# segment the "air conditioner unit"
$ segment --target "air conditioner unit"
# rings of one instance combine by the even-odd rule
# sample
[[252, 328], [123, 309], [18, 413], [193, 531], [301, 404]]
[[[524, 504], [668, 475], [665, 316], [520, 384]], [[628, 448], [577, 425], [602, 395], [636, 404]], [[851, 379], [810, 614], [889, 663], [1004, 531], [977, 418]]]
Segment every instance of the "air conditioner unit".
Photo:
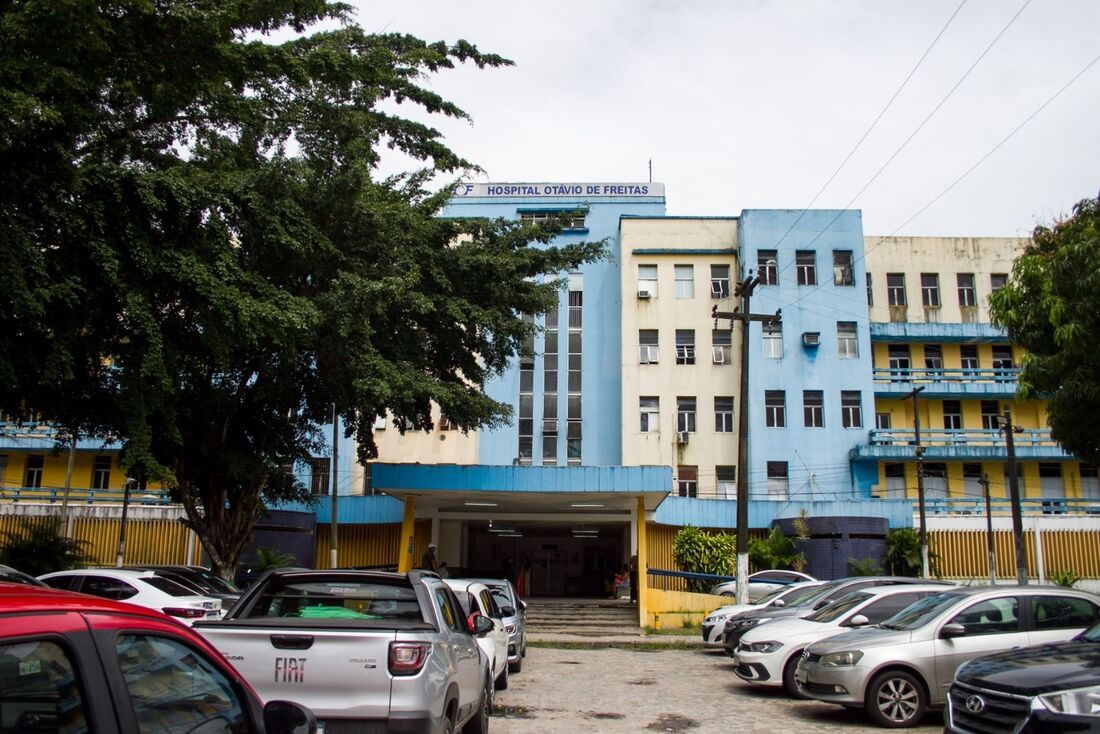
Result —
[[806, 346], [816, 347], [820, 345], [820, 332], [804, 332], [802, 336], [803, 345]]
[[726, 350], [721, 347], [712, 347], [713, 363], [717, 365], [727, 364]]
[[689, 441], [689, 432], [685, 431], [681, 431], [676, 433], [676, 440], [677, 444], [682, 445], [687, 445]]
[[647, 288], [639, 288], [636, 296], [640, 299], [649, 299], [651, 296], [651, 291]]

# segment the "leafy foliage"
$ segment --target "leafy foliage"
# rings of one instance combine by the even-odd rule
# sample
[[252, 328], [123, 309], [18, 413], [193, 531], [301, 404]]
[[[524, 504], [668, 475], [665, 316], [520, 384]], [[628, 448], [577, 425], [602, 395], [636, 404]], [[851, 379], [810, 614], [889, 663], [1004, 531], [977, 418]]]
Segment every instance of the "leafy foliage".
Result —
[[[376, 455], [370, 425], [389, 410], [398, 428], [430, 429], [433, 403], [463, 430], [510, 421], [510, 407], [485, 395], [484, 382], [504, 369], [534, 333], [530, 316], [546, 312], [560, 295], [555, 276], [603, 255], [601, 242], [548, 247], [559, 226], [439, 218], [450, 189], [431, 190], [436, 177], [464, 176], [473, 166], [445, 146], [438, 130], [398, 114], [408, 108], [465, 120], [466, 113], [425, 86], [425, 77], [465, 62], [492, 68], [511, 63], [466, 43], [429, 43], [401, 34], [368, 34], [350, 22], [346, 6], [324, 0], [228, 0], [211, 4], [170, 0], [154, 3], [49, 2], [42, 0], [0, 6], [0, 235], [0, 287], [0, 410], [21, 419], [40, 416], [74, 433], [122, 436], [120, 460], [130, 476], [171, 487], [219, 574], [234, 570], [266, 505], [311, 498], [287, 468], [318, 454], [333, 404], [364, 459]], [[397, 149], [422, 169], [382, 179], [376, 174], [381, 146]], [[265, 39], [276, 31], [297, 34], [282, 43]]]
[[883, 562], [889, 573], [893, 575], [919, 577], [922, 570], [922, 562], [919, 533], [915, 528], [895, 528], [888, 533], [886, 539], [886, 551]]
[[1021, 361], [1018, 397], [1045, 399], [1053, 437], [1066, 449], [1089, 463], [1100, 463], [1100, 424], [1094, 419], [1100, 410], [1100, 350], [1096, 350], [1096, 335], [1100, 333], [1100, 198], [1082, 200], [1075, 205], [1073, 215], [1049, 227], [1041, 225], [1034, 230], [1030, 246], [1014, 264], [1008, 284], [990, 295], [990, 311], [993, 323], [1006, 329], [1011, 340], [1028, 351]]
[[[729, 576], [735, 573], [736, 546], [735, 537], [727, 533], [707, 533], [695, 527], [687, 526], [677, 531], [673, 543], [673, 551], [674, 559], [679, 569], [685, 572]], [[688, 585], [690, 591], [706, 592], [712, 584], [701, 580], [689, 580]]]
[[748, 548], [750, 561], [757, 567], [761, 569], [788, 569], [793, 568], [799, 563], [805, 566], [805, 554], [797, 550], [793, 540], [782, 534], [777, 526], [773, 526], [767, 536], [763, 539], [753, 539], [749, 544]]
[[293, 566], [297, 560], [290, 554], [260, 546], [257, 550], [257, 564], [258, 570], [262, 571]]
[[852, 558], [848, 559], [848, 567], [852, 576], [875, 576], [880, 575], [882, 571], [877, 561], [873, 558], [858, 559]]
[[1065, 570], [1053, 573], [1049, 575], [1050, 580], [1054, 585], [1062, 587], [1071, 588], [1075, 586], [1077, 582], [1081, 580], [1081, 576], [1073, 569]]
[[42, 520], [25, 521], [20, 530], [6, 534], [0, 550], [0, 564], [8, 565], [33, 576], [87, 566], [93, 559], [87, 552], [85, 542], [64, 537], [59, 518], [47, 518]]

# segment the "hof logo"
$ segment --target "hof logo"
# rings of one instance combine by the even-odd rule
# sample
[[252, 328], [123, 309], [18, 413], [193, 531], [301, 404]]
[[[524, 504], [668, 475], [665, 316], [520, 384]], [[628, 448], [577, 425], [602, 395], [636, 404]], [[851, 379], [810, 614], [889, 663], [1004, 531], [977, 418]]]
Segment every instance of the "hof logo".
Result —
[[970, 695], [965, 701], [965, 707], [968, 712], [972, 714], [979, 714], [983, 712], [986, 706], [984, 699], [977, 695]]
[[455, 196], [467, 196], [471, 194], [475, 187], [475, 185], [471, 183], [460, 183], [455, 186]]

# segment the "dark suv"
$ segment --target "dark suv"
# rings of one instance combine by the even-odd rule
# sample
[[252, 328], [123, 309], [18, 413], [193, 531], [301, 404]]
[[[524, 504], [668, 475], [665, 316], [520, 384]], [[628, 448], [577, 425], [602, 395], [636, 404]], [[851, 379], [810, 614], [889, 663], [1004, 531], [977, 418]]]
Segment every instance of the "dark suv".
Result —
[[1031, 646], [977, 658], [959, 667], [949, 691], [945, 713], [945, 731], [957, 734], [978, 734], [1060, 732], [1100, 732], [1100, 622], [1068, 641]]

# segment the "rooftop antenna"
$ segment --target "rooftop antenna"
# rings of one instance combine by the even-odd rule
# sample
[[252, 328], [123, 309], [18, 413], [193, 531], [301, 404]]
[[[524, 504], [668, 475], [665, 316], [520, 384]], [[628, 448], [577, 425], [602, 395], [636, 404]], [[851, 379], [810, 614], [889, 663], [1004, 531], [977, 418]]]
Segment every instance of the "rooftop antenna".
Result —
[[650, 158], [648, 162], [649, 178], [649, 183], [653, 183], [652, 166], [652, 158]]

